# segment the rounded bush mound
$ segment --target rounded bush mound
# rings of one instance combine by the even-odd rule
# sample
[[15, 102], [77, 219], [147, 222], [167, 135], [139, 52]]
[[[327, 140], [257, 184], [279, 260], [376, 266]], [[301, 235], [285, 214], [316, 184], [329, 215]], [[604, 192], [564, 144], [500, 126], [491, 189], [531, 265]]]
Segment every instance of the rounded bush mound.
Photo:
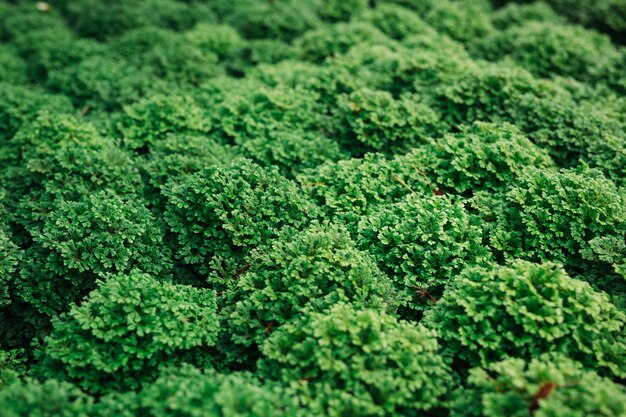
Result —
[[435, 333], [380, 312], [369, 310], [356, 310], [348, 304], [337, 304], [326, 313], [310, 313], [281, 328], [266, 341], [263, 347], [264, 358], [259, 361], [259, 371], [268, 378], [280, 381], [289, 386], [291, 392], [300, 403], [314, 414], [363, 416], [376, 415], [384, 416], [416, 414], [435, 411], [444, 405], [444, 397], [451, 382], [450, 370], [441, 356], [437, 355], [437, 341]]
[[415, 97], [405, 96], [396, 101], [389, 92], [366, 89], [360, 89], [347, 96], [339, 97], [339, 119], [343, 121], [338, 133], [347, 141], [346, 146], [354, 155], [359, 155], [359, 150], [363, 147], [363, 153], [367, 151], [380, 151], [394, 153], [398, 153], [424, 142], [426, 138], [437, 133], [439, 118], [438, 114], [428, 106], [418, 102]]
[[492, 60], [506, 58], [513, 60], [534, 74], [541, 77], [562, 76], [569, 76], [586, 81], [600, 80], [607, 68], [613, 66], [618, 56], [618, 52], [607, 37], [584, 29], [577, 26], [561, 25], [556, 25], [552, 22], [529, 22], [496, 33], [483, 41], [478, 48], [482, 51], [482, 56]]
[[191, 265], [203, 275], [213, 271], [228, 278], [245, 264], [244, 260], [251, 249], [271, 242], [282, 229], [300, 229], [317, 216], [318, 209], [304, 196], [295, 183], [282, 177], [276, 169], [263, 168], [249, 161], [243, 160], [229, 165], [207, 168], [196, 174], [183, 178], [163, 192], [168, 199], [164, 218], [178, 241], [176, 255], [186, 264]]
[[626, 230], [625, 214], [626, 206], [622, 197], [615, 185], [598, 171], [584, 167], [578, 169], [554, 171], [535, 169], [529, 169], [505, 195], [503, 207], [490, 234], [491, 247], [510, 258], [522, 258], [535, 261], [550, 260], [560, 262], [572, 267], [583, 267], [583, 259], [589, 256], [591, 239], [602, 236], [622, 236]]
[[515, 183], [519, 177], [530, 168], [549, 168], [553, 166], [551, 159], [545, 150], [535, 145], [513, 125], [508, 123], [499, 124], [476, 122], [469, 127], [462, 127], [460, 133], [448, 134], [441, 138], [434, 140], [427, 146], [418, 148], [405, 158], [423, 166], [424, 172], [432, 182], [447, 192], [462, 195], [471, 195], [480, 191], [500, 191]]
[[315, 416], [623, 416], [626, 345], [626, 9], [624, 0], [79, 0], [32, 1], [11, 0], [0, 5], [0, 415], [96, 417]]
[[158, 379], [140, 391], [106, 396], [94, 408], [96, 415], [104, 417], [112, 415], [132, 415], [150, 417], [165, 417], [173, 415], [188, 416], [205, 415], [214, 416], [271, 417], [279, 415], [296, 415], [297, 410], [295, 399], [285, 394], [284, 389], [275, 383], [261, 382], [249, 373], [220, 374], [208, 370], [204, 371], [188, 365], [184, 365], [178, 368], [167, 368], [160, 374]]
[[381, 269], [391, 277], [395, 284], [406, 296], [409, 308], [420, 310], [435, 302], [447, 284], [452, 279], [467, 265], [478, 265], [486, 263], [490, 257], [488, 250], [482, 246], [482, 231], [477, 221], [468, 214], [463, 203], [455, 202], [445, 196], [411, 194], [400, 202], [383, 206], [378, 210], [359, 221], [357, 242], [360, 248], [371, 254]]
[[389, 279], [379, 270], [371, 257], [357, 249], [345, 227], [326, 223], [316, 224], [294, 236], [290, 235], [277, 240], [271, 247], [254, 254], [249, 262], [250, 267], [237, 278], [227, 302], [231, 307], [227, 309], [227, 316], [225, 323], [233, 341], [244, 346], [260, 345], [269, 334], [306, 310], [321, 311], [341, 301], [359, 306], [383, 310], [393, 310], [396, 302]]
[[626, 416], [626, 391], [624, 387], [585, 368], [579, 363], [559, 354], [543, 356], [526, 362], [522, 359], [512, 358], [490, 364], [483, 368], [475, 368], [471, 370], [467, 386], [456, 392], [451, 408], [453, 417], [497, 417], [505, 415], [532, 415], [540, 417], [555, 416]]
[[186, 362], [205, 364], [208, 359], [206, 348], [214, 345], [218, 329], [215, 295], [213, 291], [163, 282], [147, 274], [134, 270], [127, 274], [109, 275], [89, 296], [82, 304], [73, 306], [70, 311], [53, 320], [53, 329], [44, 341], [39, 372], [43, 375], [73, 381], [86, 391], [97, 393], [136, 389], [154, 380], [157, 376], [158, 367]]
[[367, 154], [362, 158], [356, 158], [323, 164], [314, 170], [306, 170], [298, 178], [299, 183], [304, 187], [310, 197], [321, 206], [327, 215], [345, 222], [352, 233], [361, 216], [373, 210], [379, 205], [394, 202], [411, 193], [420, 191], [431, 192], [428, 182], [420, 168], [409, 162], [405, 163], [402, 157], [390, 160], [379, 154]]
[[122, 273], [137, 269], [158, 275], [168, 274], [170, 267], [170, 255], [163, 241], [163, 230], [150, 213], [142, 204], [135, 201], [126, 201], [112, 193], [104, 191], [91, 195], [88, 199], [75, 202], [64, 201], [57, 210], [50, 214], [41, 231], [33, 236], [33, 245], [24, 252], [27, 258], [16, 284], [20, 298], [31, 304], [41, 312], [52, 316], [69, 308], [72, 302], [77, 302], [93, 288], [97, 279], [108, 273]]
[[55, 416], [70, 417], [91, 415], [93, 404], [93, 400], [86, 395], [79, 389], [71, 384], [51, 379], [44, 382], [40, 382], [34, 379], [28, 378], [21, 382], [16, 382], [0, 390], [0, 405], [6, 417], [46, 417]]
[[424, 322], [426, 326], [438, 330], [444, 351], [464, 366], [486, 366], [490, 363], [509, 357], [532, 358], [547, 352], [563, 353], [591, 368], [622, 377], [626, 374], [626, 368], [622, 359], [626, 351], [626, 342], [624, 335], [626, 316], [609, 302], [607, 295], [593, 290], [587, 283], [571, 278], [557, 265], [549, 263], [535, 264], [518, 260], [509, 266], [494, 266], [490, 268], [467, 268], [448, 286], [444, 295], [425, 315]]

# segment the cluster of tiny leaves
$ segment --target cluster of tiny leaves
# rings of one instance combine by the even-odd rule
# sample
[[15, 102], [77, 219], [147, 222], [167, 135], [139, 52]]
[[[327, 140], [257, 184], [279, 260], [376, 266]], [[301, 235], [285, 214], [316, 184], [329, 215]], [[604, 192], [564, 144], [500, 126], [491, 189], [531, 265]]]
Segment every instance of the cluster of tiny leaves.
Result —
[[365, 217], [359, 222], [357, 240], [359, 247], [371, 254], [381, 269], [389, 275], [399, 289], [407, 295], [409, 307], [420, 309], [436, 300], [431, 291], [440, 294], [447, 283], [456, 277], [463, 268], [488, 263], [490, 256], [488, 251], [482, 244], [482, 229], [476, 220], [466, 210], [462, 202], [455, 202], [446, 196], [411, 194], [400, 202], [382, 206], [379, 210]]
[[447, 288], [443, 297], [426, 314], [424, 321], [427, 326], [439, 330], [444, 350], [464, 366], [483, 366], [510, 356], [515, 356], [527, 359], [548, 352], [560, 352], [578, 360], [588, 367], [607, 371], [622, 378], [626, 373], [626, 367], [622, 359], [626, 353], [626, 340], [624, 336], [626, 316], [612, 304], [604, 293], [596, 292], [587, 283], [571, 278], [557, 265], [549, 263], [539, 264], [518, 261], [509, 266], [502, 266], [491, 269], [481, 268], [468, 268]]
[[497, 417], [505, 415], [526, 416], [530, 414], [539, 417], [558, 417], [562, 416], [587, 417], [626, 416], [626, 388], [602, 376], [561, 354], [552, 354], [533, 359], [528, 362], [518, 358], [510, 358], [481, 367], [472, 369], [467, 380], [467, 386], [454, 392], [454, 399], [451, 408], [451, 417]]
[[206, 348], [215, 344], [218, 326], [215, 295], [213, 291], [162, 282], [145, 273], [135, 270], [129, 273], [109, 276], [90, 295], [88, 300], [53, 320], [53, 330], [44, 340], [43, 359], [39, 370], [42, 375], [53, 376], [75, 382], [86, 391], [96, 392], [135, 389], [155, 379], [159, 368], [164, 365], [188, 361], [206, 364]]
[[395, 301], [389, 278], [380, 272], [373, 259], [365, 253], [358, 250], [345, 227], [325, 223], [316, 224], [294, 236], [288, 236], [275, 242], [271, 247], [255, 253], [250, 261], [251, 267], [238, 278], [234, 287], [228, 296], [230, 306], [226, 322], [233, 342], [244, 345], [261, 344], [268, 334], [308, 310], [321, 311], [340, 302], [381, 310], [392, 309]]
[[206, 274], [212, 270], [220, 271], [219, 261], [235, 262], [245, 257], [251, 249], [268, 243], [283, 229], [297, 229], [305, 225], [316, 216], [317, 209], [298, 189], [296, 184], [281, 176], [276, 169], [261, 167], [249, 161], [243, 160], [230, 165], [207, 168], [174, 184], [166, 190], [167, 202], [165, 219], [178, 240], [177, 255], [184, 263], [194, 266], [201, 273]]
[[274, 383], [261, 383], [252, 374], [246, 373], [217, 374], [213, 371], [203, 371], [188, 365], [183, 365], [178, 368], [168, 368], [163, 370], [156, 381], [137, 393], [114, 394], [104, 397], [100, 403], [94, 407], [96, 415], [103, 417], [113, 415], [125, 417], [139, 416], [152, 417], [166, 417], [174, 415], [187, 416], [212, 416], [271, 417], [279, 415], [291, 416], [296, 414], [297, 406], [293, 398], [285, 394], [284, 389]]
[[320, 415], [541, 416], [624, 415], [626, 267], [626, 3], [622, 0], [137, 0], [61, 0], [37, 2], [0, 1], [0, 414], [15, 416], [121, 417]]
[[270, 336], [263, 346], [264, 357], [259, 361], [259, 373], [283, 382], [303, 406], [323, 415], [379, 416], [412, 415], [436, 409], [441, 406], [452, 380], [449, 368], [437, 351], [438, 346], [435, 332], [396, 319], [385, 313], [367, 309], [359, 310], [347, 304], [339, 303], [326, 312], [311, 312], [286, 325]]
[[135, 201], [125, 201], [113, 193], [103, 191], [77, 202], [62, 202], [58, 210], [51, 213], [41, 232], [33, 236], [33, 245], [25, 251], [26, 260], [16, 285], [21, 299], [31, 304], [44, 314], [52, 315], [67, 310], [72, 302], [78, 301], [95, 286], [95, 281], [107, 273], [121, 273], [137, 269], [158, 275], [167, 273], [170, 267], [170, 256], [163, 242], [163, 232], [150, 213], [143, 205]]

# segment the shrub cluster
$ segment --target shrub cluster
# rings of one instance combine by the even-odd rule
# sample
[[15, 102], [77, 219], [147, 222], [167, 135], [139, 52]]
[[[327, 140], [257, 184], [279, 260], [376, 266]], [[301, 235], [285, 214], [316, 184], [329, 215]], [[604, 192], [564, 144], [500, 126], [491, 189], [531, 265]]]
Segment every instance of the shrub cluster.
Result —
[[190, 417], [205, 416], [624, 416], [626, 364], [626, 12], [624, 0], [59, 0], [44, 2], [0, 0], [0, 416]]

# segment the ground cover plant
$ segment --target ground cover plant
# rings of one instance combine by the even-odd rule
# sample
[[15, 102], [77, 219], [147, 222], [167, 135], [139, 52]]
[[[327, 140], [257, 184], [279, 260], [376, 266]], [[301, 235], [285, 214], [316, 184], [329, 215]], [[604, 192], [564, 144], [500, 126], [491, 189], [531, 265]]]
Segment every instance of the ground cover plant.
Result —
[[626, 417], [626, 0], [60, 0], [44, 2], [0, 0], [0, 417], [187, 417], [234, 416]]

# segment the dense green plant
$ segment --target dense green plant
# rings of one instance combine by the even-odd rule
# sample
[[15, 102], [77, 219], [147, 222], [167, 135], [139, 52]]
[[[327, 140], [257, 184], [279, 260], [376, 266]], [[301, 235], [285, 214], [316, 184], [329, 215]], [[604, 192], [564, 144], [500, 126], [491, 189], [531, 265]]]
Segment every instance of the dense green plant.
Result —
[[56, 313], [67, 310], [72, 302], [77, 302], [94, 287], [96, 280], [104, 274], [128, 272], [135, 269], [159, 275], [167, 274], [170, 267], [170, 258], [167, 248], [163, 243], [163, 229], [142, 204], [134, 201], [125, 201], [115, 194], [103, 191], [94, 194], [83, 200], [75, 202], [64, 201], [57, 210], [50, 214], [41, 231], [33, 235], [33, 245], [25, 251], [26, 258], [20, 276], [16, 281], [20, 298], [36, 307], [41, 312], [52, 316]]
[[349, 302], [355, 305], [383, 310], [394, 310], [396, 302], [389, 279], [378, 269], [371, 257], [357, 249], [345, 227], [331, 224], [316, 224], [299, 234], [278, 240], [269, 248], [254, 254], [249, 261], [250, 267], [237, 278], [228, 296], [227, 318], [225, 322], [232, 341], [245, 347], [260, 345], [269, 334], [307, 310], [321, 311], [339, 302]]
[[626, 293], [626, 9], [624, 0], [65, 0], [48, 1], [0, 0], [0, 415], [127, 417], [419, 415], [438, 416], [623, 415]]
[[22, 251], [11, 240], [10, 235], [8, 235], [6, 231], [0, 229], [0, 307], [10, 303], [10, 300], [8, 290], [11, 283], [17, 270], [17, 267], [22, 256]]
[[229, 165], [207, 168], [194, 175], [183, 178], [164, 191], [168, 200], [164, 218], [178, 241], [176, 255], [183, 263], [191, 265], [203, 275], [213, 271], [227, 278], [245, 265], [243, 261], [251, 249], [270, 243], [282, 229], [299, 229], [317, 216], [317, 209], [299, 190], [295, 183], [282, 177], [276, 169], [263, 168], [247, 160], [242, 160]]
[[478, 47], [481, 51], [481, 55], [492, 60], [506, 58], [513, 60], [534, 74], [541, 77], [560, 76], [571, 76], [581, 80], [595, 81], [603, 76], [607, 68], [614, 64], [618, 52], [607, 37], [576, 26], [556, 25], [552, 22], [530, 22], [523, 25], [514, 26], [494, 34], [483, 41]]
[[446, 196], [411, 194], [400, 202], [383, 206], [361, 220], [358, 226], [358, 245], [372, 255], [381, 269], [391, 277], [398, 288], [408, 296], [408, 306], [412, 309], [420, 309], [435, 302], [448, 282], [455, 277], [466, 265], [481, 265], [489, 259], [489, 253], [482, 245], [482, 230], [477, 221], [467, 213], [462, 203], [455, 202]]
[[523, 416], [532, 415], [540, 417], [555, 416], [626, 416], [626, 389], [608, 379], [599, 376], [595, 372], [585, 369], [578, 363], [562, 355], [548, 355], [526, 362], [522, 359], [512, 358], [490, 364], [483, 368], [475, 368], [470, 371], [468, 386], [456, 392], [451, 415], [455, 417], [467, 416], [486, 417], [509, 415]]
[[207, 134], [211, 128], [206, 112], [195, 103], [191, 97], [185, 96], [159, 95], [141, 100], [132, 105], [124, 106], [123, 113], [113, 128], [118, 132], [124, 146], [141, 153], [149, 153], [153, 144], [170, 135]]
[[500, 9], [495, 11], [492, 17], [492, 22], [497, 29], [505, 30], [510, 26], [522, 25], [529, 22], [550, 22], [558, 24], [563, 24], [565, 19], [554, 11], [548, 4], [541, 1], [536, 1], [526, 4], [508, 3]]
[[403, 39], [415, 35], [434, 35], [435, 30], [418, 15], [407, 9], [397, 5], [386, 3], [381, 3], [375, 8], [366, 12], [363, 17], [369, 21], [380, 30], [388, 36], [394, 39]]
[[621, 360], [626, 352], [626, 341], [624, 337], [626, 317], [610, 303], [606, 294], [595, 291], [586, 283], [569, 277], [561, 267], [552, 263], [534, 264], [523, 261], [517, 261], [509, 266], [494, 266], [490, 268], [468, 268], [449, 285], [443, 297], [426, 314], [424, 322], [427, 326], [439, 330], [444, 351], [464, 366], [486, 366], [491, 362], [510, 357], [532, 358], [546, 352], [560, 352], [582, 362], [585, 366], [609, 372], [620, 377], [626, 375], [625, 363]]
[[339, 97], [338, 104], [339, 110], [338, 118], [342, 123], [339, 133], [347, 143], [346, 147], [357, 155], [362, 147], [363, 151], [380, 151], [393, 153], [412, 148], [424, 141], [428, 137], [436, 135], [439, 119], [439, 115], [430, 107], [419, 102], [418, 97], [404, 96], [397, 100], [388, 92], [365, 89], [359, 89], [351, 94]]
[[513, 125], [507, 123], [499, 124], [476, 122], [470, 127], [463, 127], [460, 133], [446, 135], [433, 141], [427, 146], [418, 148], [404, 158], [424, 167], [424, 172], [433, 183], [450, 193], [464, 195], [471, 194], [481, 191], [497, 191], [502, 190], [513, 184], [530, 168], [548, 168], [554, 165], [545, 151], [531, 142]]
[[218, 328], [215, 295], [212, 291], [162, 282], [148, 274], [134, 270], [129, 273], [107, 276], [81, 305], [76, 305], [68, 312], [53, 320], [53, 330], [45, 339], [42, 349], [42, 359], [39, 371], [42, 375], [52, 376], [73, 381], [87, 391], [103, 393], [116, 390], [135, 389], [155, 379], [160, 366], [188, 361], [203, 364], [208, 360], [205, 348], [214, 345]]
[[263, 346], [264, 358], [259, 361], [259, 371], [269, 378], [282, 381], [303, 406], [323, 415], [384, 416], [417, 414], [439, 409], [444, 405], [444, 397], [452, 381], [449, 370], [442, 357], [437, 354], [437, 341], [435, 333], [380, 312], [369, 310], [358, 310], [344, 303], [333, 306], [327, 313], [309, 313], [286, 325], [270, 336]]
[[179, 368], [169, 368], [164, 370], [156, 381], [147, 386], [142, 391], [103, 397], [101, 402], [94, 407], [95, 414], [104, 417], [112, 415], [124, 417], [131, 416], [164, 417], [173, 415], [187, 417], [202, 415], [219, 416], [233, 416], [268, 417], [279, 415], [291, 416], [296, 414], [296, 404], [294, 399], [286, 395], [279, 385], [272, 383], [261, 383], [253, 375], [246, 373], [218, 374], [212, 371], [203, 371], [188, 365], [184, 365]]
[[381, 204], [397, 201], [407, 194], [424, 190], [428, 193], [430, 187], [419, 166], [404, 162], [403, 158], [398, 158], [390, 161], [377, 154], [366, 154], [364, 158], [344, 160], [334, 163], [324, 164], [314, 170], [308, 170], [298, 177], [299, 181], [314, 201], [320, 205], [329, 216], [338, 218], [347, 223], [350, 229], [354, 228], [361, 216]]
[[14, 383], [5, 388], [0, 390], [0, 405], [3, 415], [10, 417], [88, 417], [91, 413], [93, 400], [71, 384], [51, 379], [41, 382], [29, 378], [24, 381]]
[[591, 249], [589, 241], [598, 237], [614, 236], [623, 239], [626, 228], [624, 213], [626, 206], [615, 185], [604, 177], [599, 171], [582, 167], [575, 170], [550, 171], [530, 168], [505, 195], [502, 210], [497, 216], [490, 235], [490, 241], [495, 250], [511, 258], [522, 258], [535, 261], [550, 260], [561, 262], [567, 266], [578, 267]]
[[4, 144], [5, 142], [10, 140], [17, 131], [22, 125], [32, 121], [36, 117], [39, 110], [45, 110], [62, 113], [71, 111], [71, 104], [66, 97], [42, 93], [43, 92], [24, 86], [14, 86], [3, 82], [0, 86], [0, 143]]

